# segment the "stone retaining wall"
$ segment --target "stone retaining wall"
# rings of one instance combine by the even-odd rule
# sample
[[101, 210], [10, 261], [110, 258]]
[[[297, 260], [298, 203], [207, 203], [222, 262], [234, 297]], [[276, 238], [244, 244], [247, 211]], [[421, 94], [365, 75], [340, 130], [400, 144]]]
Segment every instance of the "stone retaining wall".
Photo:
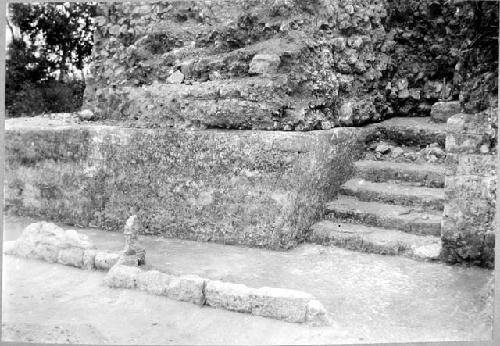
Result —
[[352, 160], [362, 148], [362, 130], [347, 128], [305, 133], [252, 131], [187, 131], [136, 129], [98, 125], [61, 125], [49, 126], [39, 119], [15, 119], [7, 121], [5, 141], [6, 157], [5, 205], [8, 212], [23, 215], [38, 216], [71, 224], [100, 227], [109, 230], [120, 230], [131, 208], [136, 206], [145, 234], [159, 234], [169, 237], [281, 249], [293, 247], [303, 239], [309, 226], [321, 217], [324, 202], [334, 197], [340, 185], [352, 175]]
[[445, 261], [452, 263], [470, 263], [492, 268], [494, 264], [496, 186], [496, 135], [495, 130], [497, 109], [492, 109], [478, 114], [458, 114], [448, 119], [448, 123], [446, 143], [447, 161], [447, 174], [445, 180], [445, 187], [446, 199], [442, 225], [442, 256]]

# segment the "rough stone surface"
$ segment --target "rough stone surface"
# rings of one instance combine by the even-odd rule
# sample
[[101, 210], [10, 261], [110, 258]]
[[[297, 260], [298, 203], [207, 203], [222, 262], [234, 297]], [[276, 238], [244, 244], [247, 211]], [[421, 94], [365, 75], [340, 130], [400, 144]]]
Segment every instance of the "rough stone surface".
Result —
[[175, 300], [184, 301], [238, 312], [251, 313], [255, 315], [299, 323], [308, 322], [314, 325], [329, 325], [327, 312], [321, 303], [309, 294], [300, 291], [285, 289], [265, 287], [257, 289], [240, 284], [229, 283], [216, 280], [207, 280], [195, 275], [174, 276], [154, 270], [146, 271], [136, 267], [117, 264], [110, 269], [104, 281], [107, 286], [115, 288], [127, 288], [132, 289], [137, 288], [156, 295], [163, 295]]
[[[387, 14], [383, 5], [378, 0], [356, 0], [353, 5], [334, 0], [309, 3], [267, 0], [252, 1], [250, 6], [243, 0], [210, 2], [195, 0], [188, 5], [184, 2], [175, 2], [167, 6], [161, 2], [151, 2], [149, 12], [142, 12], [136, 4], [99, 4], [92, 66], [85, 93], [86, 107], [93, 110], [100, 119], [117, 119], [143, 122], [147, 120], [149, 127], [164, 126], [178, 128], [185, 125], [182, 121], [172, 121], [176, 114], [199, 114], [205, 127], [304, 131], [343, 125], [360, 124], [380, 118], [375, 105], [382, 96], [377, 83], [382, 73], [389, 68], [388, 57], [377, 49], [384, 37], [383, 20]], [[252, 94], [231, 94], [230, 98], [217, 94], [206, 94], [203, 99], [195, 101], [188, 93], [181, 94], [174, 103], [146, 97], [141, 108], [131, 95], [146, 86], [182, 86], [184, 90], [207, 89], [214, 83], [223, 86], [244, 84], [251, 75], [255, 84], [261, 84], [267, 76], [283, 81], [268, 99], [264, 88]], [[353, 105], [349, 122], [339, 121], [340, 105], [347, 102]], [[154, 109], [153, 115], [146, 112], [148, 106]], [[385, 62], [379, 63], [376, 59], [380, 54]]]
[[201, 305], [205, 303], [204, 289], [205, 285], [205, 279], [195, 275], [185, 275], [177, 277], [171, 277], [171, 278], [166, 289], [166, 295], [171, 298], [176, 300], [189, 302]]
[[151, 294], [160, 295], [167, 295], [167, 292], [169, 284], [172, 279], [172, 276], [160, 272], [156, 270], [149, 270], [147, 271], [141, 271], [137, 278], [137, 287]]
[[439, 241], [438, 243], [425, 245], [416, 247], [413, 250], [413, 254], [416, 258], [427, 259], [438, 259], [440, 255], [442, 247], [442, 245]]
[[390, 204], [418, 207], [423, 207], [424, 210], [443, 210], [443, 204], [445, 197], [444, 190], [440, 189], [423, 187], [407, 186], [401, 184], [389, 182], [373, 182], [358, 178], [352, 178], [342, 185], [340, 192], [344, 195], [357, 197], [360, 201], [378, 201]]
[[[195, 0], [188, 3], [183, 1], [168, 4], [157, 1], [148, 4], [148, 11], [140, 10], [141, 6], [131, 3], [100, 4], [97, 11], [95, 41], [91, 73], [85, 93], [86, 106], [100, 118], [113, 118], [141, 120], [144, 115], [135, 114], [122, 85], [138, 89], [146, 85], [171, 83], [202, 84], [212, 81], [237, 81], [250, 75], [260, 77], [270, 74], [289, 77], [282, 91], [293, 99], [299, 97], [302, 101], [291, 105], [282, 97], [272, 96], [274, 102], [261, 107], [253, 107], [260, 117], [268, 117], [274, 112], [276, 125], [267, 128], [271, 130], [311, 130], [329, 126], [348, 126], [372, 122], [396, 115], [429, 115], [432, 105], [438, 101], [460, 101], [468, 109], [480, 110], [495, 102], [498, 83], [495, 78], [498, 69], [497, 42], [492, 38], [498, 30], [498, 8], [484, 0], [477, 8], [469, 1], [410, 0], [403, 2], [371, 0], [324, 0], [310, 1], [286, 0], [254, 0], [250, 5], [243, 1], [209, 1]], [[243, 124], [256, 128], [263, 125], [250, 112], [240, 115], [240, 122], [227, 116], [222, 119], [204, 119], [209, 127], [239, 128]], [[247, 105], [237, 103], [217, 105], [218, 96], [210, 96], [203, 102], [192, 103], [189, 107], [195, 115], [208, 107], [244, 109], [253, 104], [250, 98]], [[165, 123], [161, 117], [151, 116], [151, 127]], [[189, 99], [181, 95], [178, 106], [182, 108]], [[163, 114], [168, 113], [173, 108], [166, 104]], [[167, 126], [178, 127], [183, 123], [174, 123]]]
[[131, 289], [137, 287], [137, 281], [139, 274], [142, 271], [136, 267], [119, 265], [115, 265], [109, 270], [104, 279], [104, 283], [108, 286], [114, 288], [127, 288]]
[[43, 119], [14, 119], [7, 120], [6, 141], [6, 208], [8, 213], [27, 215], [42, 215], [48, 219], [117, 231], [122, 229], [132, 205], [140, 210], [137, 215], [143, 221], [142, 234], [159, 234], [170, 237], [272, 248], [291, 248], [304, 238], [304, 232], [319, 216], [325, 202], [336, 194], [340, 186], [353, 172], [352, 162], [362, 147], [364, 129], [342, 128], [307, 133], [251, 131], [191, 131], [135, 129], [98, 125], [75, 125], [47, 126]]
[[62, 264], [80, 267], [83, 265], [82, 259], [84, 250], [95, 247], [89, 241], [87, 236], [80, 234], [74, 230], [64, 230], [55, 224], [46, 222], [37, 222], [27, 226], [19, 238], [9, 246], [8, 251], [9, 254], [30, 258], [38, 259], [53, 263], [58, 262]]
[[284, 320], [290, 322], [306, 322], [307, 305], [313, 298], [312, 296], [304, 292], [286, 289], [264, 287], [255, 290], [252, 292], [250, 297], [252, 302], [252, 314], [267, 317]]
[[440, 188], [444, 187], [444, 183], [446, 171], [445, 166], [440, 165], [426, 164], [404, 163], [386, 161], [362, 160], [355, 162], [356, 171], [356, 175], [362, 178], [375, 182], [400, 181], [411, 183], [418, 186], [423, 186], [436, 188]]
[[441, 233], [441, 224], [442, 212], [429, 210], [425, 213], [415, 208], [370, 201], [361, 201], [353, 197], [341, 195], [337, 200], [327, 203], [326, 212], [327, 219], [358, 223], [384, 228], [395, 229], [414, 234], [439, 236]]
[[95, 268], [99, 270], [108, 270], [115, 265], [118, 261], [120, 257], [120, 253], [113, 253], [102, 251], [97, 251], [94, 258]]
[[306, 321], [310, 323], [314, 326], [321, 326], [330, 325], [331, 321], [328, 317], [328, 313], [323, 305], [317, 300], [312, 300], [307, 303], [306, 310]]
[[176, 71], [168, 78], [167, 78], [166, 82], [170, 84], [181, 84], [184, 80], [184, 74], [180, 71]]
[[434, 122], [447, 122], [448, 118], [452, 116], [461, 112], [461, 107], [459, 101], [454, 101], [450, 102], [437, 102], [432, 106], [430, 114], [431, 118]]
[[435, 260], [440, 253], [441, 245], [439, 236], [427, 236], [417, 235], [393, 229], [387, 229], [359, 224], [338, 222], [324, 220], [314, 224], [311, 228], [311, 233], [308, 240], [314, 243], [330, 246], [329, 245], [346, 248], [350, 250], [366, 252], [387, 255], [399, 255], [426, 260]]
[[84, 251], [83, 249], [74, 247], [70, 247], [72, 248], [61, 249], [59, 252], [58, 258], [57, 259], [59, 263], [64, 265], [68, 265], [81, 268], [82, 266], [83, 268], [84, 260], [83, 262]]
[[[448, 131], [446, 140], [447, 162], [447, 175], [445, 181], [446, 200], [442, 224], [443, 259], [450, 263], [461, 263], [465, 262], [488, 267], [494, 267], [496, 183], [496, 155], [492, 155], [496, 150], [496, 133], [489, 118], [490, 111], [476, 114], [459, 114], [452, 117], [448, 120]], [[481, 150], [484, 145], [489, 150]]]
[[252, 311], [251, 293], [255, 290], [244, 285], [224, 282], [216, 280], [208, 280], [205, 289], [206, 305], [218, 308], [222, 308], [233, 311], [251, 313]]
[[248, 74], [271, 74], [277, 72], [280, 63], [280, 59], [279, 55], [275, 54], [258, 54], [253, 57], [251, 62], [250, 62]]

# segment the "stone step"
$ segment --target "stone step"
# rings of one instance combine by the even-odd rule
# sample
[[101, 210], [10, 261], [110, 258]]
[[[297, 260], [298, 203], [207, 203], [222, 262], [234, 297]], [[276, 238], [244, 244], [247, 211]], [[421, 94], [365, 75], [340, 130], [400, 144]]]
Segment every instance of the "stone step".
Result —
[[394, 205], [377, 202], [369, 202], [363, 201], [351, 196], [340, 195], [338, 199], [327, 203], [326, 208], [326, 218], [330, 220], [341, 221], [346, 221], [356, 223], [362, 223], [369, 225], [390, 229], [395, 229], [414, 234], [440, 236], [441, 230], [441, 223], [442, 213], [437, 211], [424, 211], [414, 208], [398, 205]]
[[428, 117], [395, 117], [379, 123], [367, 125], [371, 128], [375, 128], [375, 130], [368, 139], [368, 142], [380, 140], [389, 140], [401, 145], [412, 146], [412, 145], [421, 146], [429, 145], [433, 143], [437, 143], [444, 149], [446, 134], [446, 123], [435, 123]]
[[402, 163], [387, 161], [361, 160], [354, 163], [356, 170], [356, 175], [369, 181], [378, 182], [399, 181], [413, 183], [417, 186], [422, 186], [436, 188], [443, 188], [445, 175], [446, 167], [442, 165], [407, 163]]
[[316, 244], [337, 246], [351, 250], [386, 255], [401, 255], [418, 259], [429, 260], [433, 260], [438, 259], [441, 247], [441, 242], [439, 237], [433, 236], [423, 236], [407, 233], [397, 230], [376, 227], [350, 223], [336, 222], [328, 220], [323, 220], [313, 225], [308, 240]]
[[360, 178], [354, 178], [349, 180], [341, 186], [340, 193], [345, 195], [357, 197], [360, 201], [378, 201], [391, 204], [398, 204], [406, 206], [421, 206], [427, 209], [438, 210], [443, 210], [445, 196], [444, 189], [440, 188], [434, 188], [411, 186], [401, 184], [384, 182], [373, 182]]

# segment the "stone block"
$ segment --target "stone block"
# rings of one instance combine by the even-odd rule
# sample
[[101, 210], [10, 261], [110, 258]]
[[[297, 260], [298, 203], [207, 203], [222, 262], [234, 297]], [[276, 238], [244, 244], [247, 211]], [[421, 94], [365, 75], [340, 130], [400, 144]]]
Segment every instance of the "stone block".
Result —
[[251, 313], [252, 309], [251, 294], [255, 290], [244, 285], [224, 282], [216, 280], [208, 280], [206, 284], [205, 291], [206, 305], [208, 305], [217, 308], [221, 308], [233, 311]]
[[101, 251], [97, 251], [94, 258], [95, 258], [95, 268], [99, 270], [108, 270], [115, 265], [118, 261], [120, 257], [120, 253], [113, 253]]
[[492, 133], [492, 128], [487, 113], [483, 113], [469, 114], [461, 113], [453, 116], [448, 119], [447, 124], [447, 133], [471, 134], [472, 135], [482, 135], [487, 134], [489, 137]]
[[183, 276], [172, 276], [168, 282], [168, 285], [166, 289], [166, 294], [169, 298], [180, 301], [184, 301], [194, 303], [202, 306], [205, 302], [204, 290], [205, 284], [205, 279], [195, 275], [185, 275]]
[[137, 278], [137, 287], [151, 294], [160, 295], [167, 295], [167, 291], [170, 283], [173, 279], [173, 276], [154, 270], [147, 271], [141, 271]]
[[254, 290], [251, 295], [252, 307], [252, 314], [260, 316], [283, 320], [289, 322], [306, 322], [307, 305], [309, 301], [314, 299], [311, 295], [300, 291], [277, 288], [264, 287]]
[[441, 251], [442, 245], [441, 243], [437, 243], [435, 244], [431, 244], [419, 246], [412, 249], [412, 253], [414, 257], [421, 259], [437, 260], [439, 258]]
[[81, 268], [82, 266], [83, 268], [83, 262], [84, 250], [80, 248], [75, 247], [71, 247], [69, 248], [65, 248], [60, 250], [58, 255], [57, 260], [60, 264], [72, 266]]
[[475, 154], [471, 155], [459, 155], [456, 170], [453, 175], [472, 175], [481, 177], [485, 177], [492, 176], [496, 175], [496, 161], [497, 159], [495, 155], [486, 155]]
[[461, 175], [459, 176], [449, 176], [445, 178], [445, 193], [448, 203], [453, 202], [456, 204], [466, 204], [472, 206], [473, 202], [488, 201], [494, 203], [496, 184], [496, 177], [494, 176], [483, 177], [474, 175]]
[[32, 257], [38, 259], [49, 262], [50, 263], [54, 263], [59, 261], [59, 257], [62, 251], [58, 247], [48, 244], [39, 243], [34, 246], [32, 256], [28, 256], [28, 257]]
[[273, 54], [256, 54], [253, 58], [250, 64], [248, 72], [250, 74], [269, 74], [276, 73], [281, 61], [279, 55]]
[[69, 229], [71, 230], [66, 230], [64, 233], [64, 237], [61, 242], [60, 247], [76, 247], [84, 249], [91, 248], [95, 246], [88, 240], [88, 236], [84, 234], [80, 234], [75, 230], [73, 230]]
[[114, 265], [109, 271], [106, 275], [104, 279], [104, 283], [109, 287], [116, 288], [127, 288], [131, 289], [137, 287], [137, 280], [139, 275], [141, 271], [138, 267], [125, 266], [119, 265]]
[[431, 108], [431, 119], [435, 122], [447, 122], [448, 118], [456, 114], [460, 113], [461, 109], [460, 102], [458, 101], [453, 101], [449, 102], [436, 102]]
[[455, 133], [448, 133], [446, 137], [445, 147], [447, 153], [472, 154], [480, 153], [483, 146], [487, 146], [489, 149], [490, 143], [490, 136], [486, 134], [477, 134]]

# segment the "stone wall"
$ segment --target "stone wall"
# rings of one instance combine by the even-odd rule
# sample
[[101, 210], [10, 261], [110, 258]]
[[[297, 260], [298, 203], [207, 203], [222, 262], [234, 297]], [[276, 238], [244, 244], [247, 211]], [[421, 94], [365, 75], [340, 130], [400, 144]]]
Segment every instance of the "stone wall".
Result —
[[131, 207], [135, 207], [147, 234], [159, 234], [170, 237], [219, 242], [277, 249], [293, 247], [305, 237], [305, 232], [314, 221], [320, 218], [324, 202], [333, 197], [342, 183], [352, 175], [352, 160], [361, 147], [361, 129], [343, 128], [305, 133], [288, 132], [207, 130], [201, 131], [138, 129], [98, 125], [47, 126], [42, 124], [17, 126], [11, 125], [24, 119], [7, 120], [5, 141], [6, 159], [5, 204], [8, 212], [24, 215], [33, 215], [77, 225], [102, 227], [109, 230], [119, 230], [125, 222]]
[[445, 261], [452, 263], [470, 263], [492, 268], [494, 264], [495, 230], [496, 178], [496, 132], [492, 125], [497, 123], [497, 109], [492, 109], [478, 114], [458, 114], [452, 117], [448, 121], [446, 144], [447, 158], [447, 174], [445, 181], [446, 202], [442, 224], [442, 256]]
[[363, 124], [396, 115], [429, 115], [432, 104], [438, 101], [460, 100], [466, 112], [478, 112], [496, 103], [498, 60], [498, 6], [492, 1], [401, 0], [253, 0], [249, 1], [209, 0], [99, 4], [93, 56], [92, 77], [87, 84], [85, 107], [92, 109], [100, 119], [117, 119], [141, 127], [186, 127], [305, 131]]
[[99, 4], [93, 56], [92, 76], [86, 90], [86, 107], [92, 109], [99, 119], [114, 119], [128, 122], [132, 126], [181, 128], [185, 127], [304, 131], [360, 124], [380, 119], [375, 107], [381, 96], [377, 81], [387, 67], [388, 57], [378, 49], [384, 36], [382, 21], [386, 14], [382, 0], [254, 0], [250, 1], [208, 0], [167, 2]]
[[417, 115], [428, 116], [433, 103], [439, 101], [460, 100], [463, 108], [467, 113], [475, 113], [496, 105], [498, 85], [498, 3], [494, 1], [428, 0], [394, 0], [386, 3], [388, 15], [384, 24], [386, 35], [382, 48], [390, 57], [390, 63], [381, 80], [381, 84], [385, 85], [386, 104], [381, 109], [383, 116], [398, 115]]

